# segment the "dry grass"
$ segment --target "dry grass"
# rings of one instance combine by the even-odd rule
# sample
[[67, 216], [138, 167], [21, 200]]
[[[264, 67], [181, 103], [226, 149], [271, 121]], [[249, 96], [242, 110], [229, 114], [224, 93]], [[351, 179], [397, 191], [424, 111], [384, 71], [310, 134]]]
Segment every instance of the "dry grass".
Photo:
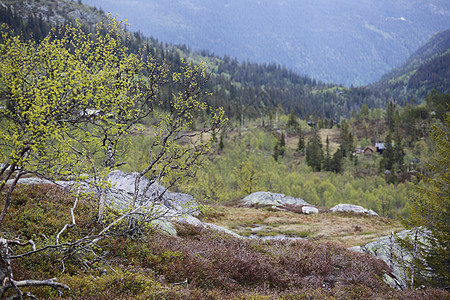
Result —
[[330, 147], [330, 153], [333, 154], [338, 149], [340, 145], [339, 141], [340, 129], [332, 128], [334, 129], [323, 129], [319, 130], [319, 135], [321, 138], [322, 143], [325, 149], [327, 135], [329, 137]]
[[285, 211], [272, 211], [264, 209], [216, 206], [214, 212], [206, 221], [225, 227], [245, 236], [255, 233], [254, 229], [257, 224], [260, 228], [257, 232], [262, 235], [280, 234], [306, 236], [309, 240], [330, 241], [336, 242], [346, 247], [366, 244], [381, 236], [389, 235], [393, 230], [395, 231], [403, 229], [399, 221], [381, 217], [369, 217], [364, 215], [347, 213], [321, 213], [313, 215], [306, 215]]
[[[329, 137], [330, 147], [330, 153], [333, 154], [339, 147], [340, 146], [339, 141], [340, 129], [334, 128], [332, 129], [320, 129], [319, 131], [319, 135], [321, 139], [324, 148], [325, 148], [327, 135]], [[291, 150], [294, 151], [297, 149], [298, 145], [298, 138], [299, 140], [298, 134], [292, 134], [292, 133], [287, 135], [286, 140], [286, 147]], [[306, 132], [305, 142], [307, 142], [311, 135], [311, 132], [307, 133]]]

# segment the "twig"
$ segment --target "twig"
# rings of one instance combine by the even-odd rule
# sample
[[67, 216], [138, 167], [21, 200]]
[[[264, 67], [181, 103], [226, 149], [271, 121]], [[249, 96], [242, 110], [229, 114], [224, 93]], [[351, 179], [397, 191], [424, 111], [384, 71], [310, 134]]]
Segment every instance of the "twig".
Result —
[[188, 279], [185, 279], [185, 281], [177, 283], [173, 283], [172, 286], [173, 287], [179, 285], [187, 284], [185, 285], [188, 286]]
[[72, 222], [71, 224], [65, 224], [65, 225], [61, 231], [57, 234], [56, 239], [56, 245], [58, 245], [60, 236], [67, 228], [70, 228], [76, 225], [74, 211], [76, 208], [79, 198], [80, 189], [78, 186], [77, 194], [74, 205], [70, 210], [71, 210], [71, 214]]

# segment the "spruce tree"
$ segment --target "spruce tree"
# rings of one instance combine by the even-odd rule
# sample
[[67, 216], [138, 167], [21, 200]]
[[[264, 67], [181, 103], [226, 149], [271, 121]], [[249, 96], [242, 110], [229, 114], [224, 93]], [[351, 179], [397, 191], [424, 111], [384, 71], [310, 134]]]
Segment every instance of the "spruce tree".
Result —
[[386, 116], [385, 118], [386, 122], [386, 126], [389, 132], [393, 132], [395, 127], [395, 104], [391, 101], [390, 101], [387, 106], [386, 111]]
[[331, 171], [335, 172], [336, 173], [340, 173], [342, 170], [342, 159], [343, 157], [341, 148], [337, 148], [339, 149], [333, 154], [330, 165]]
[[299, 128], [299, 139], [297, 148], [297, 152], [303, 152], [305, 148], [305, 143], [304, 134], [300, 126]]
[[443, 129], [433, 125], [433, 136], [436, 146], [437, 158], [432, 161], [428, 166], [435, 175], [428, 177], [422, 176], [425, 186], [417, 186], [415, 195], [410, 200], [410, 207], [411, 211], [409, 219], [403, 222], [408, 228], [412, 228], [422, 236], [423, 241], [414, 243], [414, 241], [406, 239], [402, 241], [403, 246], [412, 253], [416, 250], [415, 263], [411, 265], [411, 285], [414, 287], [423, 284], [439, 287], [448, 288], [450, 284], [450, 190], [450, 114], [447, 112], [445, 119], [445, 124]]
[[295, 116], [293, 112], [291, 112], [289, 116], [288, 122], [287, 122], [286, 126], [289, 130], [296, 131], [298, 130], [299, 126], [299, 124], [296, 117]]
[[400, 171], [404, 171], [405, 168], [404, 163], [404, 153], [401, 136], [399, 135], [401, 134], [397, 133], [394, 141], [393, 154], [393, 158], [394, 162], [397, 166], [397, 169]]
[[340, 134], [340, 141], [342, 153], [344, 157], [350, 157], [353, 150], [353, 136], [350, 129], [350, 125], [346, 122], [343, 122], [342, 126], [342, 130]]
[[223, 136], [223, 132], [220, 136], [219, 149], [220, 151], [224, 151], [223, 150], [225, 146], [224, 145]]
[[331, 169], [331, 161], [329, 145], [329, 138], [327, 134], [326, 143], [325, 152], [325, 156], [323, 165], [323, 169], [326, 171], [330, 171]]
[[323, 147], [317, 130], [315, 129], [313, 132], [313, 134], [309, 140], [306, 149], [306, 161], [308, 165], [312, 167], [314, 171], [321, 171], [322, 167], [323, 159], [324, 156], [323, 151]]
[[279, 151], [278, 146], [278, 142], [277, 142], [274, 147], [274, 151], [273, 155], [272, 155], [275, 161], [278, 161]]
[[384, 172], [385, 170], [389, 170], [389, 171], [393, 170], [394, 163], [395, 161], [394, 156], [394, 152], [392, 144], [392, 138], [390, 134], [388, 132], [388, 134], [385, 141], [385, 147], [383, 151], [383, 159], [381, 160], [380, 171]]
[[286, 145], [285, 141], [285, 137], [283, 133], [282, 133], [279, 140], [279, 145], [278, 149], [279, 153], [280, 156], [284, 156], [285, 152]]

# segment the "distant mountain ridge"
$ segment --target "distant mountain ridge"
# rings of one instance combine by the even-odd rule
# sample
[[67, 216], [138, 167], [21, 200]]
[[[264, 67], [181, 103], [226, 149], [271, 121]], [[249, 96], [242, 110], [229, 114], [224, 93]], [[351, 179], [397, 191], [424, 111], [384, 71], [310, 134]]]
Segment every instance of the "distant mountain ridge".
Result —
[[409, 99], [411, 98], [422, 99], [433, 89], [440, 93], [450, 93], [450, 28], [434, 35], [422, 46], [400, 67], [394, 69], [382, 77], [373, 87], [379, 90], [383, 90], [397, 98]]
[[[185, 46], [168, 45], [160, 42], [153, 38], [148, 38], [137, 32], [131, 32], [127, 41], [128, 50], [137, 53], [141, 48], [145, 55], [150, 55], [158, 61], [165, 61], [173, 71], [179, 70], [182, 58], [197, 64], [204, 62], [206, 68], [212, 75], [205, 88], [213, 93], [207, 100], [213, 107], [222, 106], [230, 118], [239, 120], [243, 117], [259, 118], [263, 113], [271, 118], [276, 115], [280, 108], [286, 112], [292, 112], [300, 117], [313, 119], [326, 118], [328, 124], [342, 117], [348, 117], [358, 112], [363, 104], [367, 104], [371, 108], [383, 108], [391, 98], [388, 93], [382, 92], [383, 88], [376, 89], [365, 87], [348, 88], [334, 84], [329, 84], [300, 75], [286, 68], [276, 64], [241, 62], [226, 55], [222, 58], [216, 56], [207, 51], [191, 51]], [[89, 30], [96, 21], [105, 20], [106, 16], [101, 10], [85, 5], [80, 5], [77, 1], [61, 0], [57, 2], [47, 0], [18, 2], [14, 0], [0, 0], [0, 22], [5, 22], [20, 32], [30, 34], [37, 40], [42, 39], [49, 31], [48, 21], [53, 26], [55, 22], [59, 22], [59, 26], [76, 18], [80, 19], [82, 26]], [[163, 100], [174, 91], [162, 89], [161, 94]], [[428, 53], [425, 46], [423, 52]]]
[[107, 12], [118, 13], [120, 18], [130, 20], [132, 30], [139, 30], [148, 36], [152, 36], [169, 43], [186, 44], [196, 50], [207, 50], [220, 56], [227, 55], [243, 60], [260, 63], [274, 63], [284, 65], [288, 68], [321, 81], [361, 86], [375, 81], [392, 68], [400, 65], [432, 35], [438, 31], [450, 28], [450, 0], [404, 0], [392, 1], [388, 0], [368, 1], [344, 0], [340, 1], [328, 0], [257, 0], [250, 1], [232, 0], [169, 0], [165, 1], [149, 0], [134, 0], [131, 6], [129, 1], [102, 0], [83, 0], [84, 3], [100, 7]]

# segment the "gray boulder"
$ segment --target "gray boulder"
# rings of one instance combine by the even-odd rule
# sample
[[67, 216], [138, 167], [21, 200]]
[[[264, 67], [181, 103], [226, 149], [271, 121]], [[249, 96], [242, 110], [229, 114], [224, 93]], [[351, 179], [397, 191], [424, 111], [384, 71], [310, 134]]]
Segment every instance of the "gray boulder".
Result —
[[[162, 195], [159, 200], [161, 204], [167, 207], [176, 209], [176, 210], [193, 215], [197, 215], [199, 213], [198, 206], [199, 208], [199, 203], [195, 201], [193, 197], [187, 194], [170, 192], [163, 186], [158, 183], [151, 184], [144, 196], [143, 192], [149, 184], [149, 180], [145, 177], [142, 177], [139, 186], [139, 195], [143, 200], [141, 204], [145, 204], [145, 202], [150, 202]], [[110, 191], [111, 196], [118, 202], [123, 203], [123, 197], [116, 198], [115, 195], [118, 191], [122, 194], [127, 194], [131, 197], [135, 190], [135, 182], [138, 175], [138, 172], [126, 173], [118, 170], [111, 172], [106, 179], [114, 186]]]
[[317, 208], [310, 206], [303, 206], [302, 209], [302, 213], [305, 214], [314, 214], [319, 213], [319, 210]]
[[376, 212], [372, 210], [368, 210], [367, 213], [369, 216], [379, 216]]
[[[403, 239], [407, 237], [413, 238], [415, 232], [411, 230], [404, 230], [393, 235], [381, 237], [378, 239], [363, 246], [359, 246], [348, 248], [351, 250], [368, 254], [384, 261], [392, 270], [392, 275], [384, 278], [393, 288], [402, 289], [406, 289], [408, 280], [407, 273], [405, 270], [405, 266], [410, 266], [412, 259], [412, 255], [401, 247], [397, 242], [396, 237]], [[424, 242], [423, 235], [426, 233], [419, 232], [418, 238], [420, 242]]]
[[339, 204], [329, 209], [333, 212], [346, 212], [363, 213], [367, 214], [370, 216], [378, 216], [378, 214], [372, 210], [368, 210], [361, 206], [349, 204]]
[[[200, 204], [194, 200], [192, 196], [187, 194], [171, 192], [161, 185], [156, 183], [152, 184], [144, 196], [142, 192], [149, 182], [148, 178], [142, 177], [140, 183], [139, 194], [143, 200], [137, 205], [143, 205], [141, 212], [145, 213], [149, 211], [159, 216], [158, 218], [149, 222], [160, 230], [170, 235], [176, 235], [177, 233], [173, 224], [176, 222], [181, 223], [185, 223], [210, 229], [226, 233], [238, 237], [239, 235], [223, 227], [214, 224], [204, 223], [194, 216], [199, 213]], [[122, 211], [130, 209], [132, 199], [135, 188], [135, 181], [138, 173], [127, 173], [117, 170], [112, 172], [108, 175], [107, 179], [113, 186], [107, 189], [106, 194], [106, 205], [115, 209]], [[18, 184], [56, 184], [65, 188], [72, 188], [76, 182], [70, 181], [57, 181], [55, 182], [38, 178], [21, 178]], [[82, 183], [81, 188], [87, 192], [99, 192], [91, 187], [86, 183]], [[153, 200], [162, 194], [161, 200], [156, 202]]]
[[256, 192], [247, 196], [241, 200], [242, 204], [249, 207], [254, 206], [277, 206], [275, 207], [286, 205], [292, 205], [296, 206], [311, 205], [301, 198], [296, 198], [287, 196], [283, 194], [278, 193], [264, 192]]

